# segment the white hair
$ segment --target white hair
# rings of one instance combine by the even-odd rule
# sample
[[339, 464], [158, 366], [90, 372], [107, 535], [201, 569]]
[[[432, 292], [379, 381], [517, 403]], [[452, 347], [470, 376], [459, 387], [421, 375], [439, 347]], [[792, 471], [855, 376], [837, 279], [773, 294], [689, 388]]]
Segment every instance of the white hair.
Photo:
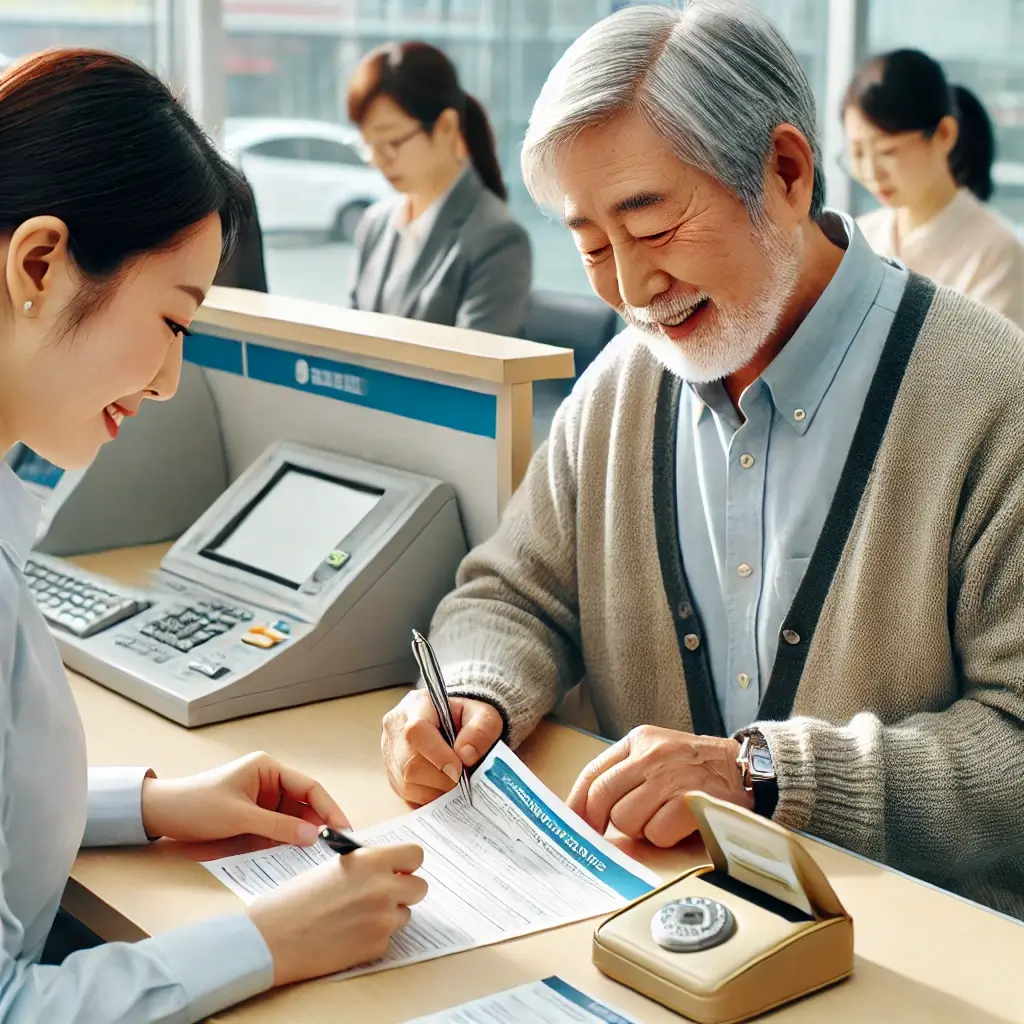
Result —
[[561, 213], [562, 194], [557, 184], [557, 152], [583, 129], [635, 109], [683, 160], [718, 180], [742, 201], [753, 220], [762, 219], [764, 174], [774, 129], [785, 122], [802, 131], [814, 154], [815, 172], [810, 216], [819, 217], [824, 204], [824, 179], [813, 95], [796, 56], [771, 22], [750, 6], [737, 0], [692, 0], [683, 10], [649, 5], [627, 7], [597, 23], [572, 44], [552, 70], [533, 109], [522, 151], [522, 175], [535, 202]]

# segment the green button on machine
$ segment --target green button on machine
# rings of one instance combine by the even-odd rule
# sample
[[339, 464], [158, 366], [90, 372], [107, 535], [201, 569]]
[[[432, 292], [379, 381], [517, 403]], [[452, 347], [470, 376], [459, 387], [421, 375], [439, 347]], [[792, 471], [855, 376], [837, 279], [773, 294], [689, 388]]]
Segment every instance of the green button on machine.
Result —
[[328, 555], [326, 561], [329, 566], [336, 569], [344, 565], [350, 557], [348, 553], [337, 549], [331, 551]]

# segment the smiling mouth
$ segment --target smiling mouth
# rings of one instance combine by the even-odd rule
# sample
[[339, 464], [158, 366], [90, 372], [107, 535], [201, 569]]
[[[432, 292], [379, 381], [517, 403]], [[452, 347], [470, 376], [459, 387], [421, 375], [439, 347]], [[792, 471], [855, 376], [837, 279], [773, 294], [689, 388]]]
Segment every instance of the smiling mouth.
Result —
[[693, 304], [673, 317], [659, 320], [659, 325], [667, 327], [676, 327], [682, 324], [697, 312], [704, 308], [709, 302], [709, 298], [705, 296], [700, 298]]
[[105, 410], [107, 414], [114, 423], [116, 427], [119, 427], [125, 418], [125, 413], [115, 403], [107, 406]]

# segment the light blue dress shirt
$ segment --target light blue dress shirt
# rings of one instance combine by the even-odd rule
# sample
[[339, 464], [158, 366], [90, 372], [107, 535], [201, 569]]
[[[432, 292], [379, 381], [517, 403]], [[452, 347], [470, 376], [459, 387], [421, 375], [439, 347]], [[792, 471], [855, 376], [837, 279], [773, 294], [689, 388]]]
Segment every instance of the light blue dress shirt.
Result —
[[271, 987], [273, 960], [259, 931], [244, 914], [208, 921], [133, 944], [114, 943], [73, 954], [59, 968], [38, 963], [79, 846], [146, 843], [140, 807], [145, 768], [87, 769], [84, 732], [59, 654], [21, 573], [34, 537], [41, 508], [5, 463], [0, 463], [0, 933], [0, 1024], [149, 1024], [155, 1022], [193, 1023]]
[[692, 601], [702, 621], [714, 689], [727, 735], [756, 722], [759, 702], [769, 682], [780, 632], [828, 513], [874, 372], [908, 279], [906, 270], [875, 255], [850, 217], [829, 212], [822, 221], [828, 236], [847, 250], [836, 273], [809, 314], [766, 371], [741, 394], [738, 413], [721, 382], [682, 389], [676, 447], [676, 481], [680, 546]]

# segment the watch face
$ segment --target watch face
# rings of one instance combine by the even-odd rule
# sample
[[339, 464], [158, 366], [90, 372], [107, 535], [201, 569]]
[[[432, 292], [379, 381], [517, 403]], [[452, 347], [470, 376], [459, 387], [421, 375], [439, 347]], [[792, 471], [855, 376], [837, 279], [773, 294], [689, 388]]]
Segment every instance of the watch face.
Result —
[[768, 775], [770, 776], [774, 774], [774, 766], [770, 752], [766, 747], [752, 747], [749, 750], [749, 761], [751, 772], [757, 775]]

